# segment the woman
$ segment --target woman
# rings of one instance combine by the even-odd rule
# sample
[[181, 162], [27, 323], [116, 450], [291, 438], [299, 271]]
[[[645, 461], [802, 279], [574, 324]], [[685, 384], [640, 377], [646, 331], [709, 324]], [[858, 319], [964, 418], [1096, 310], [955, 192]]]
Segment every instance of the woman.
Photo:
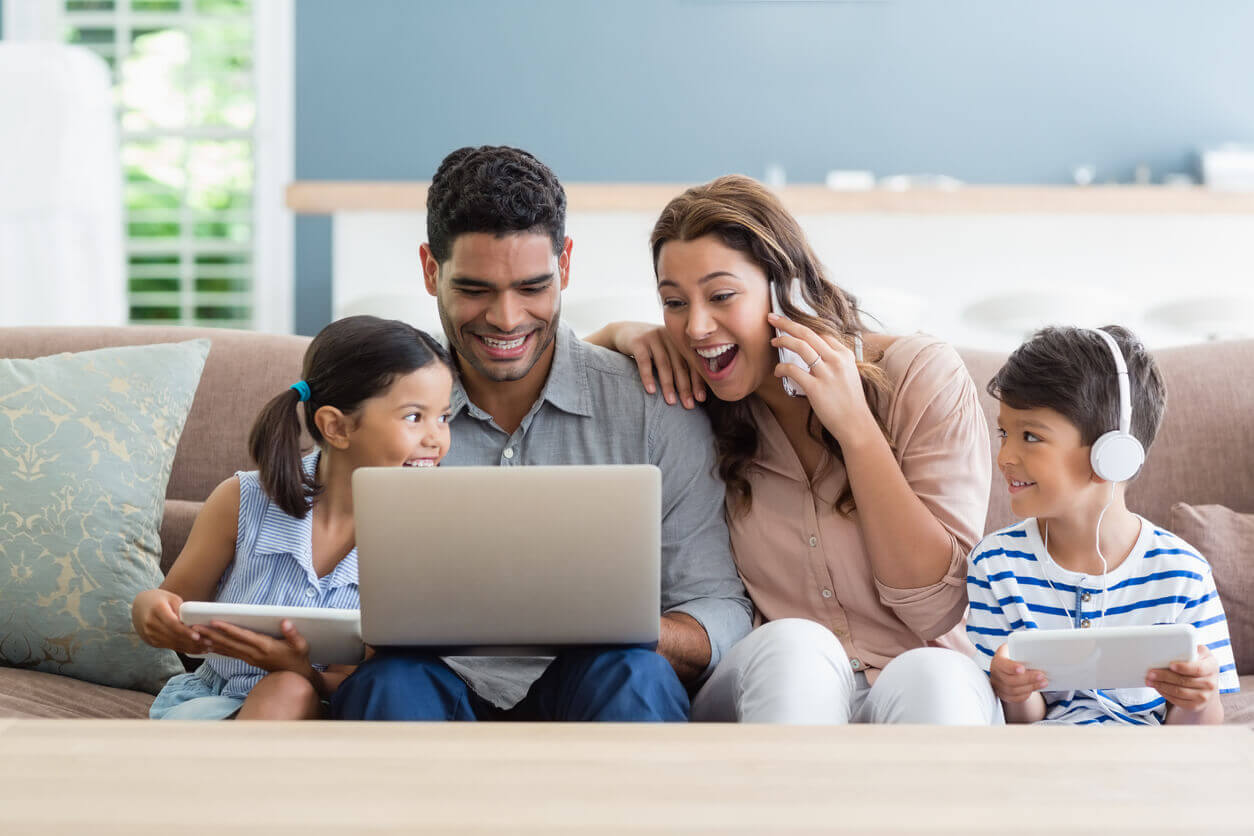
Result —
[[[760, 626], [727, 653], [693, 702], [693, 719], [807, 723], [898, 722], [987, 724], [1000, 721], [1000, 709], [984, 675], [972, 660], [952, 650], [926, 646], [960, 623], [965, 606], [966, 555], [983, 531], [991, 474], [989, 434], [973, 382], [954, 349], [924, 334], [898, 338], [865, 332], [852, 297], [827, 281], [798, 224], [767, 189], [747, 177], [727, 176], [686, 192], [669, 203], [652, 230], [651, 247], [665, 324], [661, 329], [629, 322], [610, 325], [589, 340], [635, 356], [647, 387], [653, 390], [653, 371], [673, 378], [686, 404], [703, 399], [715, 433], [720, 472], [727, 486], [726, 512], [739, 571], [757, 609]], [[812, 316], [788, 300], [788, 282], [796, 276]], [[779, 348], [795, 351], [807, 366], [779, 363]], [[786, 376], [804, 395], [792, 398], [782, 384]], [[773, 292], [786, 319], [770, 313]]]

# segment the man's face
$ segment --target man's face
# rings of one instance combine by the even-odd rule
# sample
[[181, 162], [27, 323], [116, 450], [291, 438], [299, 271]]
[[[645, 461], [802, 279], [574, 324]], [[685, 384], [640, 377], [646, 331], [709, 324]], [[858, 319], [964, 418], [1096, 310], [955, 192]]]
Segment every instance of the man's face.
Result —
[[437, 300], [440, 318], [451, 347], [465, 363], [485, 378], [494, 381], [511, 381], [524, 379], [553, 343], [559, 322], [561, 292], [568, 284], [571, 241], [568, 237], [560, 254], [554, 254], [551, 239], [544, 233], [522, 232], [499, 237], [490, 233], [464, 233], [454, 240], [449, 257], [442, 264], [436, 261], [425, 243], [421, 248], [426, 288]]

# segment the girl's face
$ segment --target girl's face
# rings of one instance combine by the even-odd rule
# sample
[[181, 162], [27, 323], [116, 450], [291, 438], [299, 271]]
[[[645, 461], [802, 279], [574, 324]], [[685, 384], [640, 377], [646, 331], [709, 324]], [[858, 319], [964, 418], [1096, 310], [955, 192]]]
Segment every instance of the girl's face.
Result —
[[348, 452], [352, 456], [353, 466], [390, 466], [433, 467], [438, 465], [450, 447], [449, 425], [452, 378], [450, 371], [441, 363], [434, 362], [398, 378], [383, 392], [363, 402], [350, 419]]
[[726, 402], [738, 401], [764, 387], [781, 387], [774, 373], [779, 354], [770, 344], [773, 333], [765, 318], [770, 309], [769, 282], [765, 272], [745, 254], [727, 246], [713, 234], [688, 241], [668, 241], [661, 246], [657, 263], [658, 289], [663, 308], [665, 326], [671, 339], [698, 370], [715, 396]]

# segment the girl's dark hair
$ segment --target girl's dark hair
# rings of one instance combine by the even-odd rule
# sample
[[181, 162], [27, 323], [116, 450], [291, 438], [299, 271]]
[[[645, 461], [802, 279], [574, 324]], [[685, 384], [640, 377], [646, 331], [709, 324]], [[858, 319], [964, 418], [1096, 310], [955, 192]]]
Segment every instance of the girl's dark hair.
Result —
[[349, 415], [366, 400], [383, 392], [399, 377], [437, 362], [456, 374], [447, 350], [429, 335], [404, 322], [362, 315], [343, 318], [328, 325], [313, 339], [304, 356], [302, 378], [310, 389], [310, 399], [301, 405], [299, 392], [291, 388], [276, 396], [263, 407], [250, 432], [248, 442], [250, 454], [258, 466], [261, 485], [273, 501], [290, 517], [305, 518], [313, 499], [323, 490], [314, 476], [303, 472], [300, 446], [301, 424], [297, 406], [303, 406], [304, 425], [316, 444], [324, 440], [313, 418], [319, 407], [332, 406]]
[[[854, 296], [826, 280], [821, 264], [809, 245], [798, 223], [770, 190], [748, 176], [728, 175], [686, 191], [666, 205], [654, 228], [650, 239], [655, 275], [662, 246], [670, 240], [689, 241], [713, 234], [726, 246], [747, 255], [761, 268], [772, 283], [784, 315], [823, 334], [836, 336], [852, 348], [854, 336], [865, 330]], [[753, 499], [747, 472], [760, 444], [748, 401], [724, 402], [713, 396], [705, 404], [714, 432], [720, 477], [724, 480], [734, 513], [748, 512]], [[864, 393], [872, 407], [890, 390], [886, 374], [874, 363], [881, 357], [867, 355], [858, 368]], [[836, 460], [844, 461], [838, 442], [811, 412], [809, 423], [810, 435], [821, 442]], [[793, 306], [786, 294], [791, 278], [800, 278], [805, 300], [819, 315], [810, 316]], [[848, 516], [856, 507], [848, 481], [832, 503], [839, 512]]]

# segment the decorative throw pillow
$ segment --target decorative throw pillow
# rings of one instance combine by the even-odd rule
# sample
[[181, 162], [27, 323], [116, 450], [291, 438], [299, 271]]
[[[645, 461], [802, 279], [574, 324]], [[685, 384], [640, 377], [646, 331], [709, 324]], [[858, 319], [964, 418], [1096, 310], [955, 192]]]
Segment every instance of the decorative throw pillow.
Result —
[[1254, 674], [1254, 609], [1250, 606], [1254, 598], [1254, 514], [1240, 514], [1220, 505], [1192, 505], [1177, 503], [1171, 507], [1171, 531], [1197, 548], [1210, 564], [1217, 589], [1224, 607], [1238, 674]]
[[139, 591], [161, 584], [159, 525], [176, 446], [189, 411], [211, 343], [204, 339], [175, 344], [112, 348], [26, 360], [0, 360], [0, 664], [57, 673], [102, 684], [156, 693], [168, 677], [183, 670], [175, 652], [148, 647], [132, 629], [129, 604]]

